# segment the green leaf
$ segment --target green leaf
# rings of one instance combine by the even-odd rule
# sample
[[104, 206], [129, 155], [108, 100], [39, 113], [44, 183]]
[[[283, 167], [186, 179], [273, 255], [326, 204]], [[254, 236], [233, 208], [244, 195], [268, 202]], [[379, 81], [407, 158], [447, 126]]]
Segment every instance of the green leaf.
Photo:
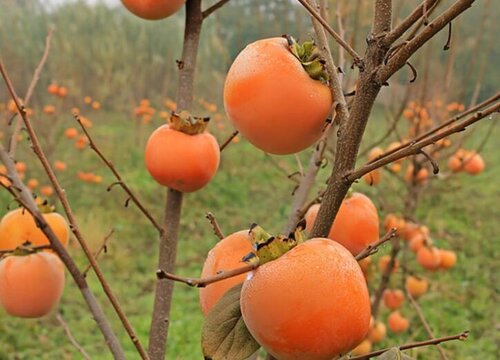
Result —
[[377, 359], [382, 360], [414, 360], [413, 358], [403, 353], [399, 348], [395, 347], [394, 347], [377, 357]]
[[260, 346], [247, 329], [246, 325], [243, 320], [240, 307], [240, 295], [242, 284], [239, 284], [230, 289], [217, 303], [207, 315], [202, 331], [202, 350], [206, 360], [243, 360], [248, 358], [260, 348]]

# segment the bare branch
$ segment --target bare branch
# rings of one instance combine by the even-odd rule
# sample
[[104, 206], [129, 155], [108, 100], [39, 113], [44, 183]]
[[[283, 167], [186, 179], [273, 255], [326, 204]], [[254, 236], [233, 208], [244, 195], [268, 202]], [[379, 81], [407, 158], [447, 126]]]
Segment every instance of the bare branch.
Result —
[[[94, 256], [96, 260], [97, 261], [102, 252], [106, 253], [107, 251], [107, 243], [114, 233], [115, 229], [114, 228], [105, 236], [101, 245], [97, 251]], [[86, 277], [88, 272], [91, 268], [91, 266], [89, 263], [86, 268], [82, 271], [83, 275]]]
[[335, 40], [338, 44], [342, 47], [350, 54], [354, 61], [354, 65], [358, 67], [361, 71], [364, 68], [363, 61], [361, 57], [357, 53], [343, 38], [330, 27], [326, 20], [322, 18], [320, 14], [316, 11], [312, 5], [307, 2], [307, 0], [298, 0], [306, 9], [324, 28]]
[[356, 255], [355, 260], [359, 261], [374, 254], [378, 252], [379, 247], [396, 236], [397, 228], [391, 228], [385, 235], [376, 242], [373, 244], [367, 246], [363, 251]]
[[230, 1], [228, 0], [220, 0], [213, 5], [202, 12], [202, 16], [204, 20], [206, 18], [209, 16], [214, 12]]
[[239, 133], [239, 132], [240, 131], [236, 130], [220, 145], [220, 151], [222, 152], [231, 142]]
[[85, 350], [78, 342], [73, 335], [68, 325], [59, 311], [56, 315], [56, 318], [59, 323], [63, 329], [67, 337], [73, 346], [78, 350], [85, 360], [91, 360], [90, 356], [88, 354]]
[[219, 239], [220, 240], [224, 239], [225, 237], [213, 213], [209, 212], [207, 212], [206, 217], [209, 221], [212, 227], [214, 233]]
[[[455, 335], [438, 338], [417, 342], [399, 346], [399, 350], [404, 350], [431, 345], [436, 345], [445, 342], [454, 340], [458, 340], [462, 341], [466, 340], [469, 334], [469, 331], [465, 331], [461, 333], [456, 335]], [[350, 360], [364, 360], [372, 358], [382, 354], [389, 350], [390, 350], [389, 348], [383, 349], [372, 352], [364, 355], [352, 357], [347, 358]]]
[[137, 336], [105, 278], [88, 245], [82, 236], [71, 208], [66, 196], [66, 193], [61, 186], [41, 146], [37, 135], [34, 130], [32, 125], [26, 114], [26, 109], [20, 102], [11, 81], [1, 60], [0, 61], [0, 72], [3, 77], [8, 90], [23, 120], [31, 141], [33, 151], [38, 158], [44, 169], [64, 209], [69, 221], [71, 229], [77, 239], [92, 267], [104, 291], [121, 321], [131, 340], [134, 344], [138, 352], [143, 359], [149, 359]]
[[204, 278], [188, 278], [179, 276], [172, 274], [160, 269], [156, 272], [158, 279], [167, 279], [178, 282], [181, 282], [194, 287], [204, 287], [210, 284], [243, 274], [251, 271], [257, 268], [259, 265], [246, 265], [239, 268], [233, 269], [234, 270], [223, 271], [215, 275]]
[[[35, 70], [24, 99], [24, 105], [27, 107], [36, 86], [39, 80], [41, 72], [47, 60], [50, 50], [50, 46], [53, 33], [53, 29], [49, 29], [49, 31], [46, 37], [44, 51], [40, 60]], [[14, 124], [14, 129], [10, 137], [10, 139], [8, 151], [11, 156], [14, 157], [16, 151], [18, 139], [18, 135], [20, 132], [23, 124], [22, 119], [17, 119]]]
[[102, 161], [110, 170], [118, 181], [114, 184], [118, 185], [126, 192], [130, 199], [139, 209], [146, 217], [151, 223], [161, 234], [163, 230], [162, 226], [157, 222], [151, 214], [145, 207], [130, 188], [124, 181], [112, 162], [106, 158], [97, 145], [86, 128], [81, 121], [79, 114], [74, 112], [73, 116], [80, 126], [86, 137], [88, 139], [90, 148], [95, 152]]

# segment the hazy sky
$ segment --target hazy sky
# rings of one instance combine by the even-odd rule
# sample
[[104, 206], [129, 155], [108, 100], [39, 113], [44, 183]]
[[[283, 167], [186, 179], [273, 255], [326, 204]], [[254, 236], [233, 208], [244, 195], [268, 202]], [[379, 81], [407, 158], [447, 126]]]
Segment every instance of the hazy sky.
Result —
[[[101, 2], [111, 5], [116, 5], [120, 3], [120, 0], [83, 0], [86, 2], [92, 4], [96, 3]], [[51, 5], [55, 5], [67, 2], [71, 2], [76, 0], [41, 0], [42, 3], [46, 3]]]

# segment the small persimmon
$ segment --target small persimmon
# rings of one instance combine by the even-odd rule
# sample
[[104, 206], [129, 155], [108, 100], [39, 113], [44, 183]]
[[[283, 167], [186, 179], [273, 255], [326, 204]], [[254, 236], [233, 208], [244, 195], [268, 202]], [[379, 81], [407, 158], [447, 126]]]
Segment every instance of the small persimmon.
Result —
[[370, 325], [370, 301], [367, 287], [362, 271], [351, 253], [338, 243], [325, 238], [314, 238], [298, 245], [277, 259], [261, 265], [247, 276], [242, 288], [240, 301], [243, 318], [251, 334], [270, 354], [281, 360], [299, 359], [318, 360], [335, 358], [340, 354], [344, 354], [358, 345], [367, 335]]
[[369, 331], [367, 338], [373, 343], [377, 343], [381, 341], [386, 337], [387, 331], [386, 326], [383, 322], [379, 321], [375, 321], [372, 325]]
[[485, 166], [484, 160], [482, 158], [480, 154], [471, 152], [464, 160], [464, 171], [472, 175], [476, 175], [480, 173], [484, 170]]
[[0, 301], [7, 313], [13, 316], [25, 318], [37, 318], [48, 314], [57, 304], [63, 292], [64, 286], [64, 267], [57, 255], [49, 252], [39, 252], [33, 254], [18, 256], [14, 255], [8, 256], [0, 261]]
[[68, 94], [68, 89], [66, 87], [60, 86], [58, 90], [57, 95], [62, 98], [66, 97]]
[[172, 15], [180, 9], [184, 4], [186, 0], [165, 0], [161, 1], [155, 0], [121, 0], [123, 5], [132, 13], [137, 16], [144, 19], [149, 20], [157, 20], [165, 18]]
[[[209, 251], [202, 270], [201, 277], [216, 275], [218, 272], [232, 270], [243, 266], [242, 258], [253, 250], [249, 237], [248, 230], [242, 230], [228, 236], [220, 241]], [[217, 302], [229, 289], [245, 280], [246, 274], [242, 274], [231, 278], [208, 285], [200, 289], [200, 305], [205, 316]]]
[[57, 160], [57, 161], [54, 162], [54, 169], [58, 171], [62, 171], [66, 170], [67, 166], [65, 162]]
[[368, 154], [368, 161], [373, 161], [379, 157], [380, 156], [384, 154], [384, 150], [382, 148], [378, 147], [373, 147]]
[[69, 128], [65, 130], [65, 134], [66, 138], [71, 139], [73, 139], [77, 137], [78, 136], [78, 132], [77, 129], [73, 128]]
[[396, 333], [401, 333], [407, 330], [409, 326], [409, 320], [402, 316], [399, 311], [393, 311], [389, 316], [387, 321], [389, 329], [393, 332]]
[[420, 168], [416, 174], [415, 173], [413, 165], [409, 165], [407, 169], [405, 176], [405, 179], [407, 183], [412, 183], [421, 184], [425, 183], [428, 179], [429, 175], [429, 171], [425, 168]]
[[31, 190], [33, 190], [37, 188], [39, 184], [39, 183], [37, 179], [29, 179], [27, 183], [28, 188]]
[[430, 239], [425, 235], [423, 234], [415, 234], [409, 241], [409, 245], [412, 252], [416, 253], [423, 247], [427, 245], [431, 245]]
[[450, 250], [440, 250], [440, 258], [441, 256], [440, 268], [445, 269], [449, 269], [453, 267], [456, 263], [457, 259], [457, 257], [456, 253]]
[[[327, 85], [320, 81], [312, 78], [301, 64], [309, 59], [301, 60], [291, 50], [298, 44], [290, 40], [290, 46], [286, 38], [269, 38], [260, 40], [248, 45], [235, 59], [226, 77], [224, 88], [224, 104], [228, 117], [244, 137], [257, 148], [269, 153], [282, 155], [295, 153], [303, 150], [312, 145], [320, 138], [333, 102], [331, 93]], [[322, 64], [318, 63], [320, 70]]]
[[[377, 210], [374, 204], [366, 195], [359, 193], [354, 193], [345, 199], [342, 203], [329, 233], [328, 237], [344, 246], [355, 256], [369, 245], [377, 241], [379, 237], [379, 220]], [[318, 213], [320, 205], [316, 204], [309, 208], [305, 216], [306, 222], [306, 231], [311, 231]]]
[[387, 232], [388, 231], [393, 228], [397, 228], [396, 234], [401, 235], [406, 223], [404, 219], [397, 216], [397, 215], [393, 214], [389, 214], [385, 217], [384, 222], [384, 228]]
[[464, 167], [463, 164], [463, 159], [455, 154], [454, 153], [448, 160], [448, 167], [452, 172], [456, 173], [462, 171]]
[[441, 261], [441, 254], [439, 249], [432, 247], [423, 246], [418, 250], [417, 255], [417, 261], [424, 269], [431, 270], [436, 270], [439, 268]]
[[[25, 242], [29, 242], [36, 246], [50, 244], [45, 235], [37, 226], [33, 217], [29, 212], [22, 208], [18, 208], [7, 213], [0, 222], [0, 249], [14, 249]], [[69, 228], [65, 219], [59, 214], [55, 212], [49, 212], [41, 214], [54, 232], [56, 236], [63, 245], [67, 245], [69, 238]]]
[[374, 170], [366, 174], [362, 177], [365, 182], [366, 183], [371, 186], [375, 186], [379, 184], [381, 180], [382, 174], [379, 168]]
[[45, 196], [47, 196], [47, 197], [52, 195], [54, 191], [52, 187], [49, 185], [45, 185], [40, 188], [40, 193]]
[[[384, 255], [380, 257], [378, 264], [379, 264], [379, 268], [382, 274], [385, 274], [388, 270], [391, 259], [391, 255]], [[391, 272], [394, 273], [399, 269], [399, 260], [395, 258], [393, 267]]]
[[406, 279], [405, 283], [405, 287], [412, 297], [416, 299], [423, 295], [428, 291], [428, 287], [429, 285], [427, 280], [423, 278], [419, 278], [414, 276], [408, 276]]
[[395, 310], [399, 308], [404, 301], [405, 297], [403, 291], [402, 291], [398, 289], [386, 289], [383, 293], [383, 299], [385, 306], [391, 310]]
[[59, 86], [57, 84], [51, 83], [47, 88], [48, 93], [52, 95], [57, 95], [59, 90]]
[[15, 168], [18, 173], [22, 173], [26, 172], [27, 168], [27, 166], [25, 162], [20, 161], [16, 163], [15, 164]]
[[372, 351], [372, 343], [369, 339], [365, 339], [357, 346], [351, 351], [351, 355], [356, 356], [358, 356], [366, 354]]
[[146, 145], [145, 154], [145, 160], [146, 166], [151, 176], [160, 184], [179, 191], [186, 192], [192, 192], [200, 189], [206, 185], [216, 173], [219, 164], [220, 156], [219, 146], [214, 136], [207, 132], [201, 132], [190, 134], [176, 129], [178, 125], [172, 122], [176, 118], [172, 115], [170, 124], [161, 126], [152, 133]]
[[43, 108], [43, 112], [46, 114], [50, 115], [55, 113], [56, 111], [56, 109], [54, 105], [45, 105]]

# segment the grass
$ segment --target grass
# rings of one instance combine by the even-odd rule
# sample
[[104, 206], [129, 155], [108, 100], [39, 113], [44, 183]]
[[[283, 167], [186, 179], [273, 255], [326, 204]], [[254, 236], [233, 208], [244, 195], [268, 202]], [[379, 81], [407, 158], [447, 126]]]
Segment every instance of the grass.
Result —
[[[462, 174], [442, 184], [437, 180], [428, 193], [418, 210], [418, 219], [430, 227], [435, 241], [440, 246], [457, 250], [459, 259], [457, 266], [449, 272], [424, 273], [431, 281], [431, 291], [420, 302], [436, 335], [442, 336], [471, 329], [470, 341], [444, 345], [452, 359], [490, 358], [496, 351], [495, 330], [498, 320], [495, 310], [495, 302], [498, 298], [498, 261], [498, 248], [495, 243], [499, 229], [498, 222], [499, 214], [497, 202], [500, 194], [496, 180], [499, 176], [498, 157], [494, 142], [490, 141], [483, 152], [488, 168], [483, 174], [473, 177]], [[124, 208], [125, 195], [118, 187], [107, 193], [106, 188], [113, 180], [89, 149], [77, 154], [66, 139], [61, 139], [55, 152], [58, 157], [68, 162], [70, 168], [62, 179], [82, 230], [92, 248], [97, 248], [105, 235], [113, 228], [115, 232], [109, 243], [109, 251], [100, 258], [100, 265], [142, 341], [146, 346], [153, 298], [158, 240], [154, 229], [133, 205]], [[204, 215], [208, 211], [214, 212], [224, 232], [228, 233], [247, 228], [250, 223], [256, 222], [273, 232], [278, 232], [285, 222], [294, 185], [278, 171], [265, 155], [244, 141], [230, 145], [223, 153], [220, 169], [213, 182], [200, 192], [186, 195], [181, 224], [177, 273], [188, 276], [199, 276], [204, 257], [216, 240]], [[120, 114], [95, 115], [93, 131], [95, 139], [156, 218], [161, 218], [165, 191], [151, 180], [142, 163], [142, 146], [135, 145], [134, 126]], [[24, 320], [12, 318], [0, 312], [0, 360], [49, 359], [79, 359], [80, 355], [68, 341], [53, 314], [38, 320]], [[176, 284], [172, 312], [169, 345], [169, 359], [198, 359], [202, 357], [200, 350], [200, 333], [203, 319], [198, 302], [198, 290]], [[68, 278], [60, 308], [74, 335], [93, 359], [110, 359], [104, 343], [73, 282]], [[89, 275], [89, 281], [101, 302], [125, 348], [128, 358], [137, 358], [134, 348], [126, 336], [93, 275]], [[409, 333], [388, 338], [381, 346], [427, 338], [412, 309], [405, 305], [403, 312], [412, 319]], [[402, 206], [396, 194], [368, 187], [363, 183], [354, 185], [354, 190], [369, 193], [375, 201], [382, 196], [395, 208]], [[74, 180], [76, 171], [92, 169], [106, 178], [102, 185], [89, 185]], [[81, 267], [87, 266], [79, 246], [72, 240], [70, 251]], [[437, 358], [436, 350], [429, 348], [409, 352], [420, 359]], [[486, 124], [480, 124], [469, 145], [479, 141], [486, 131]], [[20, 157], [37, 170], [24, 142]], [[296, 160], [291, 157], [277, 159], [292, 169]], [[367, 134], [367, 142], [378, 131], [373, 123]], [[325, 179], [329, 170], [323, 169], [320, 178]], [[146, 134], [155, 127], [149, 124]], [[306, 161], [308, 152], [300, 156]], [[382, 320], [388, 312], [382, 311]]]

